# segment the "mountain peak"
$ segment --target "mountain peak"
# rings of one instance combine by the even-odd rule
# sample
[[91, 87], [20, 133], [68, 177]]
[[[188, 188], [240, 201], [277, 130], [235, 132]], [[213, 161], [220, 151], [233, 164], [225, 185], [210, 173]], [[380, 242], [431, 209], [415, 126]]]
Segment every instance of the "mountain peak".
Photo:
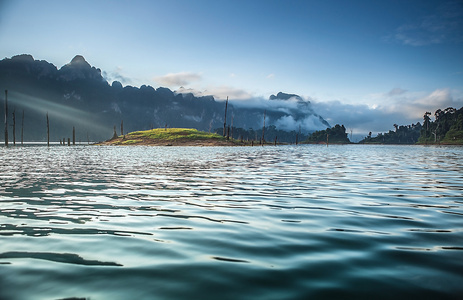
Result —
[[289, 94], [281, 92], [280, 92], [275, 96], [276, 95], [272, 95], [268, 98], [271, 100], [277, 100], [275, 99], [284, 100], [288, 100], [292, 98], [296, 98], [299, 101], [303, 101], [303, 100], [299, 95], [293, 94]]
[[34, 60], [33, 56], [29, 54], [20, 54], [22, 55], [17, 55], [12, 57], [11, 59], [14, 60], [19, 60], [24, 61], [33, 62]]
[[90, 65], [85, 59], [82, 55], [76, 55], [71, 61], [69, 64], [69, 65], [76, 66], [86, 66], [90, 67]]
[[60, 77], [67, 81], [78, 79], [93, 79], [104, 80], [101, 74], [101, 70], [91, 66], [85, 59], [82, 55], [76, 55], [71, 61], [71, 62], [65, 65], [59, 70], [61, 74]]

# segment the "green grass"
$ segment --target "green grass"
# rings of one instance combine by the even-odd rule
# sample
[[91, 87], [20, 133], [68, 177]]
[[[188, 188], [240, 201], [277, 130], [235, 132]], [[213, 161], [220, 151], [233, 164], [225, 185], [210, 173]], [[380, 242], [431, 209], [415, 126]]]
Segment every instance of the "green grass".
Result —
[[123, 145], [128, 145], [135, 144], [143, 141], [140, 139], [132, 139], [130, 140], [125, 140], [120, 143]]
[[217, 134], [199, 131], [195, 129], [183, 128], [169, 128], [165, 129], [159, 128], [160, 129], [155, 129], [143, 131], [138, 131], [130, 133], [125, 137], [130, 140], [134, 140], [144, 138], [154, 139], [165, 140], [171, 141], [181, 139], [191, 140], [214, 139], [224, 139], [223, 137]]

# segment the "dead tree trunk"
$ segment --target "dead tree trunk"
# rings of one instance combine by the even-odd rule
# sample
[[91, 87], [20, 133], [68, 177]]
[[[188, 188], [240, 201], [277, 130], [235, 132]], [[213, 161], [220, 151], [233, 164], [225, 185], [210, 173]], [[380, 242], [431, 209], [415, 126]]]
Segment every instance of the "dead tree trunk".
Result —
[[49, 122], [48, 111], [46, 115], [47, 125], [47, 146], [49, 146], [50, 141]]
[[114, 124], [114, 131], [112, 139], [117, 139], [118, 137], [116, 130], [116, 126]]
[[227, 115], [228, 99], [228, 95], [227, 97], [225, 109], [224, 124], [223, 131], [223, 135], [225, 138], [226, 132], [226, 123]]
[[13, 145], [17, 144], [16, 143], [16, 135], [15, 131], [16, 127], [15, 112], [15, 109], [14, 109], [12, 114], [13, 126], [12, 124], [13, 130]]
[[233, 123], [234, 115], [232, 112], [231, 123], [231, 131], [230, 135], [232, 140], [233, 140]]
[[264, 137], [265, 127], [266, 111], [265, 109], [264, 112], [264, 118], [263, 122], [262, 137], [262, 145], [264, 145], [265, 141]]
[[23, 145], [23, 141], [24, 125], [24, 111], [23, 109], [22, 116], [22, 120], [21, 135], [21, 145]]
[[7, 95], [8, 91], [6, 89], [5, 91], [5, 124], [5, 146], [8, 146], [8, 108]]
[[75, 145], [75, 127], [73, 126], [72, 140], [72, 144]]
[[123, 131], [124, 133], [123, 128], [123, 120], [121, 120], [121, 136], [124, 135]]
[[70, 146], [71, 142], [69, 137], [68, 140], [68, 146]]

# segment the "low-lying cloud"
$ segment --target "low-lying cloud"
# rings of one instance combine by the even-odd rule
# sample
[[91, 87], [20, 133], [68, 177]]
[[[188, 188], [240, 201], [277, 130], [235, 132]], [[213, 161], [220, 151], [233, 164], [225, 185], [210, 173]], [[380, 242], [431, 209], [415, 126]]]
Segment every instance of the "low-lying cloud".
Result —
[[268, 124], [274, 125], [279, 129], [289, 131], [302, 129], [305, 132], [310, 131], [326, 129], [328, 126], [313, 109], [308, 100], [302, 101], [296, 97], [291, 98], [286, 100], [280, 99], [269, 100], [262, 97], [256, 97], [245, 100], [238, 100], [234, 99], [229, 102], [238, 108], [259, 110], [263, 112], [267, 110], [268, 116], [271, 112], [280, 117], [276, 118], [271, 118], [270, 115]]
[[187, 88], [183, 87], [178, 88], [175, 92], [179, 94], [185, 94], [190, 93], [198, 97], [203, 96], [213, 96], [216, 100], [221, 101], [227, 99], [227, 98], [235, 100], [247, 100], [252, 99], [253, 96], [250, 93], [243, 89], [238, 89], [233, 87], [227, 86], [221, 86], [211, 87], [206, 89], [202, 91], [192, 88]]
[[123, 85], [127, 85], [132, 83], [132, 80], [129, 78], [123, 75], [123, 69], [120, 67], [118, 67], [114, 70], [109, 72], [103, 71], [102, 74], [103, 77], [107, 82], [112, 83], [113, 81], [117, 81], [121, 83]]
[[430, 93], [422, 95], [411, 93], [401, 89], [393, 89], [392, 91], [382, 94], [374, 95], [375, 99], [379, 104], [369, 106], [365, 104], [346, 104], [339, 101], [319, 102], [312, 102], [313, 109], [327, 120], [332, 125], [337, 123], [342, 124], [347, 128], [360, 133], [375, 132], [373, 133], [384, 132], [393, 129], [393, 124], [406, 125], [419, 122], [423, 123], [423, 116], [426, 111], [433, 113], [438, 109], [444, 109], [448, 107], [459, 108], [463, 106], [463, 97], [454, 97], [449, 89], [437, 89]]
[[247, 91], [226, 86], [221, 86], [202, 91], [186, 88], [180, 88], [176, 93], [192, 93], [196, 96], [213, 95], [217, 101], [223, 101], [229, 96], [229, 102], [238, 109], [254, 109], [262, 112], [277, 112], [281, 116], [277, 119], [268, 117], [268, 124], [272, 124], [283, 130], [296, 130], [300, 128], [305, 131], [322, 130], [327, 127], [320, 117], [327, 121], [331, 126], [342, 124], [347, 128], [348, 132], [352, 131], [357, 134], [367, 135], [370, 131], [374, 134], [381, 132], [386, 132], [394, 129], [393, 124], [406, 125], [423, 121], [423, 116], [426, 111], [433, 113], [438, 109], [444, 109], [448, 107], [459, 108], [463, 106], [463, 94], [443, 88], [428, 93], [412, 92], [406, 89], [396, 87], [387, 92], [368, 95], [365, 100], [366, 104], [349, 104], [338, 100], [328, 101], [321, 101], [308, 97], [301, 98], [294, 97], [287, 100], [276, 99], [272, 100], [262, 97], [254, 97]]

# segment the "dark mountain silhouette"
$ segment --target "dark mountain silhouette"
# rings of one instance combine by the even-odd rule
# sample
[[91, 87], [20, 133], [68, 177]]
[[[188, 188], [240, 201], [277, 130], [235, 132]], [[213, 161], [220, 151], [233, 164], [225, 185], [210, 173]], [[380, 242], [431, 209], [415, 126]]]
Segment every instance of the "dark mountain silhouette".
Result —
[[[91, 66], [83, 56], [77, 55], [70, 62], [59, 69], [48, 61], [36, 60], [30, 55], [20, 55], [10, 58], [6, 58], [0, 61], [0, 99], [4, 99], [4, 91], [8, 89], [9, 117], [9, 124], [12, 125], [12, 112], [15, 111], [16, 121], [16, 138], [18, 143], [23, 109], [25, 114], [24, 141], [46, 141], [46, 113], [50, 120], [50, 140], [55, 141], [70, 137], [75, 126], [77, 141], [98, 141], [110, 138], [113, 134], [113, 126], [120, 134], [120, 124], [123, 119], [125, 132], [161, 127], [187, 127], [206, 131], [223, 126], [225, 103], [217, 101], [211, 96], [198, 97], [191, 94], [178, 94], [164, 87], [155, 88], [144, 85], [140, 87], [124, 86], [116, 80], [110, 85], [104, 78], [100, 69]], [[228, 125], [233, 114], [233, 127], [261, 129], [264, 111], [266, 109], [266, 124], [285, 130], [297, 130], [297, 124], [304, 124], [302, 129], [306, 134], [320, 128], [309, 128], [314, 124], [319, 127], [329, 127], [328, 123], [311, 109], [311, 104], [296, 95], [280, 93], [272, 95], [268, 101], [274, 101], [270, 107], [229, 105]], [[0, 107], [0, 117], [4, 117], [4, 103]], [[305, 124], [304, 120], [309, 118], [311, 122]], [[10, 143], [13, 136], [10, 132]]]

